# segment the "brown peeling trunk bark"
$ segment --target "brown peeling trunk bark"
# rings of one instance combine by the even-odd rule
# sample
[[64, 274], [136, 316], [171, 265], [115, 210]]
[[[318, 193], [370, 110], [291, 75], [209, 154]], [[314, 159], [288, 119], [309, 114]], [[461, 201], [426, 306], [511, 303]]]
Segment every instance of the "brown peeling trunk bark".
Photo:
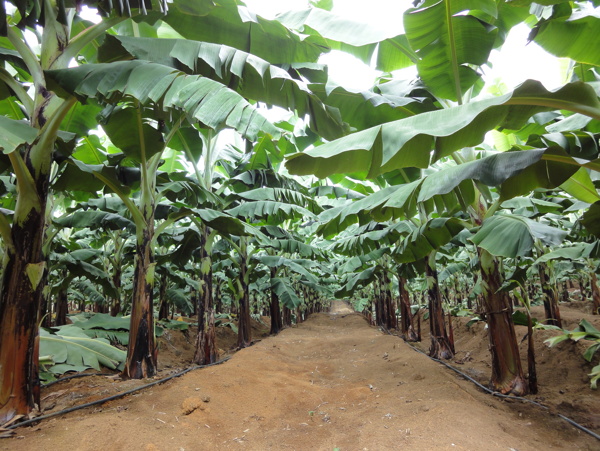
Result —
[[430, 356], [437, 359], [451, 359], [454, 355], [450, 342], [447, 334], [441, 296], [438, 283], [437, 272], [435, 268], [435, 254], [431, 254], [426, 260], [426, 270], [429, 313], [430, 333], [431, 343], [429, 353]]
[[547, 323], [547, 324], [562, 327], [562, 325], [556, 292], [555, 288], [550, 283], [551, 278], [549, 273], [550, 269], [547, 264], [541, 262], [538, 266], [540, 280], [543, 296], [544, 307]]
[[216, 362], [219, 356], [216, 341], [216, 332], [214, 308], [213, 289], [212, 282], [213, 278], [212, 265], [212, 260], [206, 249], [206, 242], [209, 231], [206, 227], [203, 231], [201, 241], [201, 287], [198, 298], [197, 310], [198, 316], [198, 331], [194, 361], [197, 365], [204, 365]]
[[598, 284], [597, 276], [593, 270], [590, 273], [590, 282], [592, 294], [593, 310], [593, 314], [597, 315], [600, 314], [600, 290]]
[[167, 277], [166, 273], [163, 273], [160, 278], [159, 296], [159, 300], [160, 304], [158, 318], [160, 320], [164, 320], [168, 319], [169, 311], [168, 303], [166, 299], [167, 285]]
[[403, 338], [407, 341], [414, 342], [419, 340], [413, 324], [413, 316], [411, 310], [411, 306], [409, 294], [406, 288], [406, 278], [398, 276], [398, 280], [400, 297], [400, 311], [401, 331]]
[[131, 316], [130, 325], [130, 337], [126, 363], [121, 377], [137, 379], [152, 377], [157, 373], [157, 357], [158, 349], [155, 342], [153, 307], [154, 256], [151, 243], [154, 230], [153, 221], [149, 221], [137, 243]]
[[[269, 308], [271, 321], [270, 334], [275, 335], [279, 333], [283, 328], [282, 316], [280, 306], [279, 300], [278, 296], [273, 289], [271, 289], [270, 296], [270, 304]], [[276, 278], [277, 268], [271, 268], [270, 271], [271, 278]]]
[[110, 312], [111, 316], [117, 316], [121, 311], [121, 298], [120, 300], [121, 292], [121, 271], [116, 269], [112, 277], [113, 284], [117, 293], [117, 297], [113, 301], [111, 305]]
[[61, 289], [57, 295], [57, 299], [55, 305], [55, 313], [56, 315], [54, 325], [57, 326], [61, 326], [67, 324], [68, 304], [67, 298], [67, 294], [66, 290]]
[[529, 311], [527, 312], [528, 320], [528, 386], [530, 394], [537, 394], [538, 392], [537, 375], [535, 359], [535, 351], [533, 337], [533, 325], [531, 316]]
[[498, 260], [482, 248], [478, 248], [482, 281], [483, 305], [487, 321], [490, 350], [492, 357], [492, 374], [490, 384], [493, 389], [505, 394], [513, 394], [520, 396], [527, 393], [527, 384], [523, 373], [514, 326], [512, 319], [510, 301], [506, 293], [499, 290], [503, 283], [503, 279]]
[[282, 317], [283, 325], [286, 327], [291, 327], [292, 323], [291, 310], [283, 304], [282, 313]]
[[249, 288], [247, 279], [248, 277], [247, 270], [248, 272], [246, 255], [240, 255], [241, 260], [240, 267], [240, 276], [239, 274], [241, 289], [241, 296], [239, 302], [239, 312], [238, 335], [238, 339], [237, 344], [238, 348], [244, 348], [251, 345], [251, 334], [250, 311]]
[[397, 329], [396, 309], [394, 300], [391, 291], [391, 282], [387, 274], [384, 271], [383, 278], [383, 287], [382, 291], [383, 299], [385, 306], [385, 324], [388, 330], [391, 329]]
[[26, 415], [39, 405], [38, 352], [38, 315], [42, 297], [42, 277], [30, 277], [27, 272], [30, 268], [41, 276], [45, 263], [42, 250], [45, 222], [43, 211], [32, 210], [23, 223], [13, 225], [11, 234], [14, 245], [14, 251], [7, 246], [0, 295], [0, 424], [4, 424], [18, 415]]

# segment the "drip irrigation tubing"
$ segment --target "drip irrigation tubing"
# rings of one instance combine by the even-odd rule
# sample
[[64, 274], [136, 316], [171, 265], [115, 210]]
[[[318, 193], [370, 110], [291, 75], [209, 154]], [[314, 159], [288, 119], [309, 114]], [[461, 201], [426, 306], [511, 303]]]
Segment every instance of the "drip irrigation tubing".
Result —
[[[40, 416], [11, 425], [6, 427], [6, 429], [15, 429], [19, 427], [26, 426], [44, 420], [69, 413], [75, 411], [108, 402], [151, 387], [181, 376], [193, 370], [200, 369], [221, 364], [229, 360], [232, 356], [228, 356], [221, 360], [214, 363], [203, 365], [195, 365], [179, 372], [153, 382], [129, 390], [109, 397], [76, 406], [59, 411]], [[70, 379], [70, 377], [60, 379], [56, 382], [61, 381], [66, 379]], [[94, 374], [85, 374], [89, 376]]]
[[[468, 375], [449, 364], [439, 359], [433, 358], [407, 341], [403, 342], [414, 350], [424, 355], [430, 359], [445, 366], [474, 384], [486, 393], [498, 398], [507, 399], [533, 404], [549, 412], [550, 408], [536, 401], [527, 398], [516, 396], [507, 395], [496, 392], [480, 383]], [[578, 429], [590, 435], [600, 441], [600, 435], [597, 434], [584, 426], [579, 424], [573, 420], [559, 413], [556, 414], [556, 415]], [[383, 331], [390, 335], [397, 336], [391, 333], [387, 328], [380, 326]]]

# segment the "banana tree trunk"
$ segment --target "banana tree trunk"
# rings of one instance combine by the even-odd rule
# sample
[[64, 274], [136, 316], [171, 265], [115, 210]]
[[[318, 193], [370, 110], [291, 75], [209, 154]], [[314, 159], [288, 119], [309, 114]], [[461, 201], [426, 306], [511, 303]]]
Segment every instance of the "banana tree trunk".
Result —
[[46, 224], [46, 210], [49, 194], [49, 177], [52, 161], [52, 155], [60, 121], [73, 103], [64, 102], [49, 120], [45, 115], [43, 107], [53, 98], [44, 88], [47, 97], [37, 94], [35, 101], [36, 107], [31, 125], [39, 129], [50, 120], [49, 126], [39, 133], [35, 143], [21, 155], [16, 151], [9, 155], [17, 177], [18, 193], [9, 242], [4, 243], [5, 251], [0, 289], [0, 425], [18, 415], [26, 415], [39, 404], [38, 351], [39, 347], [38, 328], [45, 284], [47, 276], [47, 257], [44, 252]]
[[537, 394], [538, 392], [537, 375], [535, 359], [535, 350], [533, 336], [533, 324], [531, 315], [529, 310], [527, 310], [528, 324], [528, 382], [529, 392], [532, 394]]
[[239, 307], [238, 339], [237, 344], [238, 348], [244, 348], [251, 345], [251, 334], [250, 311], [249, 288], [249, 278], [247, 262], [246, 247], [245, 238], [241, 237], [242, 244], [241, 248], [242, 252], [240, 256], [240, 272], [239, 276], [241, 293], [240, 292]]
[[55, 305], [55, 317], [54, 326], [61, 326], [67, 324], [68, 304], [67, 294], [67, 290], [61, 288], [58, 293]]
[[374, 286], [375, 301], [374, 304], [374, 313], [376, 325], [380, 327], [384, 325], [384, 317], [382, 297], [381, 288], [379, 283], [375, 283]]
[[160, 278], [159, 296], [159, 300], [160, 304], [158, 316], [159, 320], [163, 320], [168, 319], [169, 310], [168, 303], [166, 299], [167, 285], [167, 277], [166, 273], [163, 273]]
[[409, 294], [406, 288], [407, 279], [401, 276], [398, 276], [398, 280], [400, 297], [400, 309], [401, 331], [402, 335], [406, 341], [413, 342], [420, 341], [420, 337], [417, 336], [413, 323], [413, 316], [411, 310], [411, 306]]
[[387, 273], [384, 273], [383, 276], [384, 288], [383, 290], [385, 306], [386, 318], [386, 327], [389, 329], [397, 329], [396, 307], [394, 301], [391, 291], [391, 282]]
[[130, 325], [130, 336], [126, 363], [121, 377], [137, 379], [152, 377], [157, 373], [157, 357], [158, 349], [155, 342], [153, 303], [154, 270], [155, 266], [152, 239], [154, 232], [153, 220], [149, 220], [145, 230], [139, 233], [136, 249], [136, 253], [132, 307]]
[[286, 327], [291, 327], [292, 323], [291, 310], [287, 307], [284, 304], [282, 311], [282, 317], [283, 325]]
[[544, 306], [547, 323], [554, 326], [562, 327], [562, 325], [555, 287], [552, 286], [551, 282], [550, 267], [544, 263], [540, 263], [538, 266], [540, 280], [543, 297]]
[[204, 365], [216, 362], [218, 359], [218, 350], [216, 344], [216, 333], [213, 292], [212, 282], [213, 278], [212, 265], [212, 260], [206, 248], [207, 238], [209, 231], [206, 226], [202, 232], [201, 241], [201, 279], [200, 284], [201, 288], [198, 298], [198, 333], [194, 358], [194, 363], [200, 365]]
[[[39, 311], [42, 299], [42, 281], [46, 263], [42, 251], [45, 223], [44, 209], [38, 210], [32, 209], [24, 219], [18, 216], [19, 208], [17, 208], [11, 233], [13, 246], [6, 246], [5, 263], [3, 270], [0, 297], [0, 425], [19, 415], [26, 415], [39, 405], [38, 352], [38, 333]], [[42, 180], [38, 185], [38, 195], [45, 200], [48, 193], [47, 184]]]
[[[279, 298], [275, 291], [272, 288], [270, 291], [270, 315], [271, 321], [270, 334], [275, 335], [279, 333], [283, 328], [282, 316], [280, 306]], [[277, 273], [277, 268], [271, 268], [270, 271], [271, 278], [275, 278]]]
[[483, 295], [483, 304], [488, 326], [488, 334], [492, 359], [492, 374], [490, 384], [493, 389], [505, 394], [510, 393], [519, 396], [527, 394], [527, 385], [522, 368], [514, 326], [512, 319], [512, 308], [506, 292], [500, 291], [503, 281], [499, 260], [482, 248], [478, 248], [481, 273], [481, 284]]
[[117, 294], [116, 298], [112, 300], [111, 308], [110, 312], [111, 316], [116, 317], [121, 311], [121, 298], [120, 300], [121, 292], [121, 270], [116, 270], [112, 277], [113, 284], [115, 288]]
[[591, 277], [590, 282], [592, 294], [593, 310], [593, 314], [596, 315], [600, 314], [600, 290], [598, 286], [598, 282], [597, 277], [593, 270], [589, 272]]
[[426, 267], [427, 288], [429, 312], [430, 332], [431, 344], [429, 352], [430, 356], [437, 359], [448, 359], [453, 358], [454, 354], [446, 329], [445, 321], [440, 290], [439, 287], [437, 271], [435, 265], [435, 252], [433, 252], [425, 259]]

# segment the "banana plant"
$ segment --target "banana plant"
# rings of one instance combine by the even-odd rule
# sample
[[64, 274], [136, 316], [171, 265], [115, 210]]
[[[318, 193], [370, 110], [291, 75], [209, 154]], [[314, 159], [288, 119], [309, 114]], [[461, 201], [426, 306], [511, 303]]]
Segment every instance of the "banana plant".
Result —
[[537, 259], [535, 263], [539, 264], [559, 260], [565, 260], [575, 262], [583, 260], [585, 262], [586, 272], [590, 273], [591, 281], [590, 279], [592, 294], [592, 310], [593, 314], [600, 314], [600, 290], [598, 286], [597, 275], [597, 269], [598, 267], [597, 260], [599, 256], [597, 243], [583, 243], [575, 243], [569, 246], [565, 246], [544, 254]]
[[130, 237], [135, 233], [135, 226], [133, 222], [125, 217], [127, 208], [118, 197], [105, 197], [97, 199], [92, 198], [71, 208], [72, 212], [54, 219], [54, 223], [64, 228], [79, 229], [84, 233], [88, 229], [88, 235], [79, 235], [76, 240], [89, 243], [90, 248], [101, 253], [102, 266], [104, 271], [110, 276], [111, 285], [114, 289], [114, 293], [107, 293], [107, 303], [110, 307], [111, 316], [115, 316], [123, 310], [122, 299], [123, 294], [122, 287], [124, 270], [131, 262], [126, 256], [133, 253]]
[[[45, 214], [49, 191], [49, 177], [56, 147], [69, 151], [62, 143], [73, 141], [74, 135], [66, 136], [60, 132], [76, 132], [86, 121], [75, 106], [75, 98], [61, 100], [50, 91], [45, 71], [64, 68], [92, 42], [105, 34], [106, 30], [125, 19], [124, 15], [139, 14], [141, 3], [125, 1], [115, 8], [111, 2], [80, 2], [76, 5], [37, 0], [33, 2], [0, 2], [0, 31], [3, 51], [2, 59], [7, 66], [1, 70], [2, 102], [19, 105], [0, 117], [1, 136], [0, 146], [10, 162], [12, 172], [17, 179], [18, 193], [12, 221], [4, 213], [0, 214], [0, 232], [5, 249], [0, 294], [0, 363], [2, 383], [0, 389], [0, 424], [19, 415], [26, 415], [39, 403], [37, 385], [37, 335], [38, 313], [44, 287], [44, 274], [47, 269], [46, 258], [42, 249], [46, 221]], [[101, 5], [109, 17], [97, 24], [87, 24], [74, 35], [77, 6], [82, 4]], [[31, 45], [25, 38], [24, 29], [40, 28], [39, 42]], [[144, 2], [142, 9], [166, 9], [166, 1]], [[35, 50], [39, 43], [40, 54]], [[16, 8], [6, 8], [12, 3]]]

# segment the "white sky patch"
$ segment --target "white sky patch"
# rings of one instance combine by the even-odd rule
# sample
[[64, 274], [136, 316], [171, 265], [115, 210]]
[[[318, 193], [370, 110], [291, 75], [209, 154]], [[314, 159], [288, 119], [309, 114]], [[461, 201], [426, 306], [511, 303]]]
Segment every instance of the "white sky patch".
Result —
[[85, 20], [91, 21], [91, 22], [95, 23], [99, 23], [101, 20], [101, 18], [97, 12], [96, 8], [91, 8], [86, 5], [83, 5], [79, 14], [79, 16]]
[[534, 42], [526, 43], [531, 30], [524, 24], [519, 24], [511, 29], [505, 43], [500, 51], [493, 50], [490, 56], [490, 61], [494, 67], [484, 69], [485, 77], [489, 82], [502, 81], [510, 91], [529, 78], [541, 81], [547, 89], [555, 89], [567, 82], [565, 70], [565, 59], [561, 59], [551, 55]]
[[372, 87], [376, 79], [381, 73], [367, 65], [354, 56], [344, 52], [335, 50], [323, 55], [319, 59], [319, 63], [327, 65], [329, 77], [334, 83], [343, 86], [346, 90], [357, 92], [368, 90]]

